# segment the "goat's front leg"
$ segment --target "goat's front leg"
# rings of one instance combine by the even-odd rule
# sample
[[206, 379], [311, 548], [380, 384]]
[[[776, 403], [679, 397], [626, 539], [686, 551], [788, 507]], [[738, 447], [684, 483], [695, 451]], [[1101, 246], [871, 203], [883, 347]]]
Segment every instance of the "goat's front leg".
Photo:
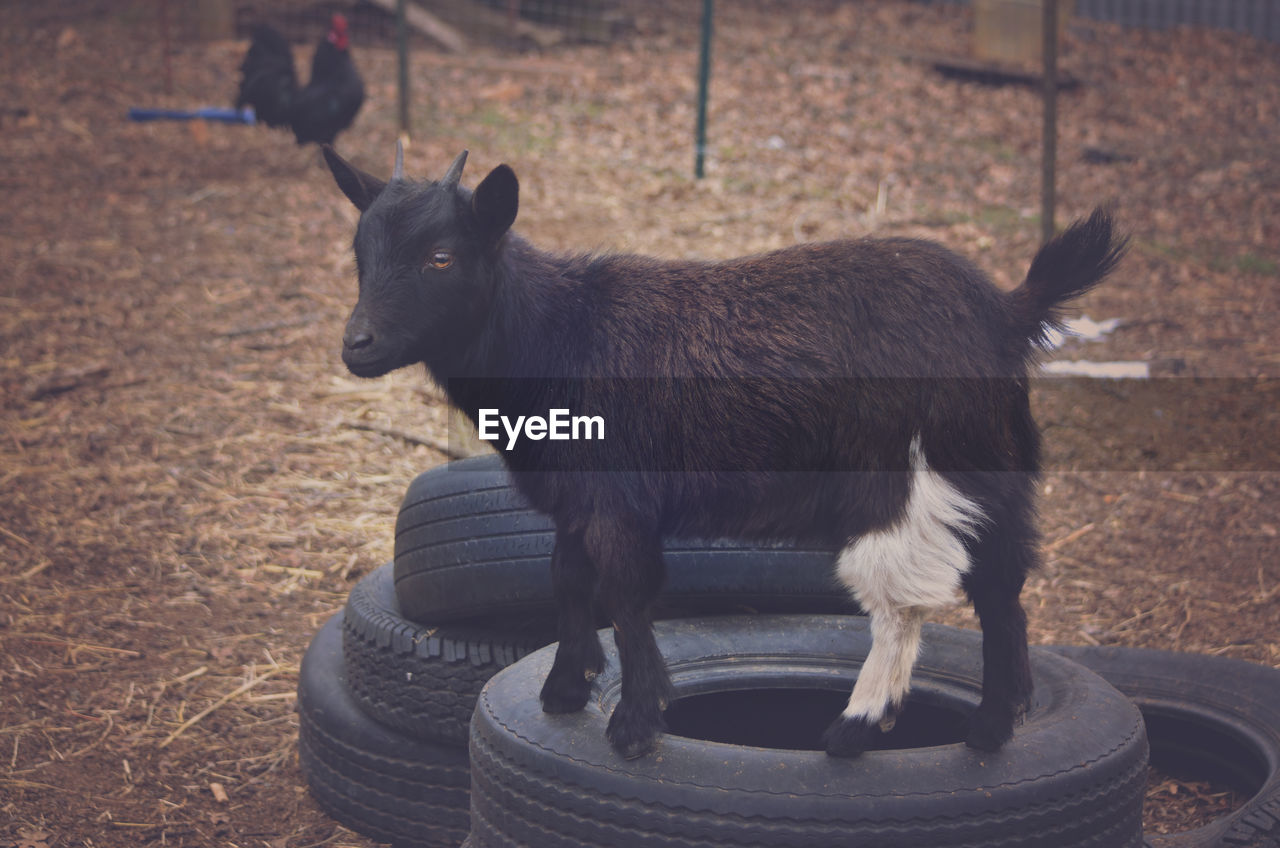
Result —
[[628, 759], [640, 757], [654, 749], [659, 732], [664, 728], [662, 713], [671, 698], [672, 689], [665, 665], [652, 631], [650, 605], [661, 587], [665, 574], [660, 537], [625, 521], [594, 521], [585, 538], [587, 551], [599, 568], [599, 596], [612, 621], [621, 669], [621, 696], [607, 726], [607, 736], [615, 752]]
[[559, 642], [554, 661], [540, 694], [543, 710], [549, 713], [579, 712], [586, 705], [596, 676], [604, 669], [604, 655], [596, 632], [593, 605], [596, 582], [596, 569], [584, 548], [581, 534], [558, 529], [551, 561], [551, 573], [557, 606]]

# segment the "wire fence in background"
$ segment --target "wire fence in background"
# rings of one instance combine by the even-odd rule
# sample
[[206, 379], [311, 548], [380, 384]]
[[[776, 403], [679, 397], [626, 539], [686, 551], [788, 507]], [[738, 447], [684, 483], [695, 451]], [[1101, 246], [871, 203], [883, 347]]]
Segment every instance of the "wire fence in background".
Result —
[[[548, 49], [564, 44], [607, 43], [629, 30], [635, 11], [623, 9], [621, 0], [406, 0], [405, 6], [410, 24], [411, 38], [425, 46], [440, 47], [444, 43], [472, 44], [513, 50]], [[392, 46], [397, 39], [396, 0], [239, 0], [234, 9], [235, 36], [247, 37], [258, 23], [267, 23], [277, 28], [291, 41], [306, 42], [325, 34], [330, 16], [337, 11], [347, 16], [354, 32], [360, 32], [362, 42]]]
[[[670, 4], [637, 0], [405, 0], [412, 15], [429, 18], [456, 32], [467, 43], [512, 50], [547, 49], [563, 44], [609, 42], [633, 30], [636, 23], [649, 15], [670, 15]], [[1126, 26], [1157, 29], [1185, 25], [1237, 31], [1280, 43], [1280, 0], [1073, 0], [1073, 13], [1077, 18], [1113, 22]], [[195, 0], [190, 5], [196, 8], [224, 5], [233, 10], [236, 37], [247, 37], [255, 23], [266, 22], [282, 30], [291, 41], [308, 42], [323, 36], [333, 11], [346, 14], [365, 42], [394, 45], [396, 38], [395, 0]], [[794, 14], [807, 0], [795, 0], [778, 4], [780, 14]], [[433, 40], [418, 28], [411, 35], [421, 46], [433, 46]], [[968, 3], [972, 0], [914, 0], [920, 3]], [[1039, 6], [1040, 0], [1005, 0], [1010, 3]], [[810, 0], [825, 6], [841, 0]], [[689, 14], [691, 24], [697, 27], [697, 14]], [[727, 10], [735, 0], [723, 0]], [[842, 0], [866, 3], [875, 0]], [[689, 0], [690, 11], [698, 5]]]
[[[1230, 30], [1245, 33], [1264, 40], [1280, 42], [1280, 0], [1074, 0], [1074, 13], [1077, 17], [1141, 28], [1160, 29], [1176, 26], [1197, 26]], [[936, 3], [966, 3], [970, 0], [921, 0]], [[1010, 2], [1039, 6], [1039, 0], [1010, 0]]]

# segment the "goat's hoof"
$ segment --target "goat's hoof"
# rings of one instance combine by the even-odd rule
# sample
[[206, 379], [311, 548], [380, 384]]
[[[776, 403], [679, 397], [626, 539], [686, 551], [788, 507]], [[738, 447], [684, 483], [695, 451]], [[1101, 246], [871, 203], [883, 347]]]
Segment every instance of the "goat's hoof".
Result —
[[593, 687], [593, 680], [581, 674], [558, 673], [554, 667], [548, 675], [541, 690], [540, 697], [543, 711], [552, 714], [574, 713], [583, 710], [590, 697]]
[[626, 702], [620, 702], [610, 719], [606, 732], [607, 739], [615, 752], [626, 760], [635, 759], [647, 755], [656, 748], [658, 737], [663, 726], [660, 718], [646, 719], [626, 708]]
[[999, 750], [1012, 736], [1017, 717], [1013, 711], [1007, 709], [999, 710], [980, 707], [970, 716], [966, 745], [979, 751], [992, 752]]
[[878, 722], [872, 722], [865, 718], [847, 718], [841, 714], [825, 731], [823, 738], [827, 754], [834, 757], [847, 758], [857, 757], [870, 747], [879, 732]]

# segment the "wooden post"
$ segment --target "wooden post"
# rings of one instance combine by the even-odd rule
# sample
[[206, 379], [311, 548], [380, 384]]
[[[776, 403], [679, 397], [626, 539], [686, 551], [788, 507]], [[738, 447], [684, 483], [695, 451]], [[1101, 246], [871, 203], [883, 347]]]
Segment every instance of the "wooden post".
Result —
[[189, 30], [197, 39], [206, 41], [231, 38], [234, 33], [234, 24], [235, 14], [233, 0], [195, 0], [180, 5], [180, 10], [186, 13]]
[[[461, 33], [415, 3], [404, 8], [404, 16], [408, 26], [412, 27], [433, 40], [451, 52], [464, 53], [468, 48], [467, 42]], [[367, 0], [372, 4], [394, 14], [399, 14], [400, 0]]]
[[169, 8], [169, 0], [160, 0], [160, 19], [164, 93], [168, 95], [173, 93], [172, 42]]
[[1043, 64], [1043, 129], [1041, 207], [1041, 230], [1042, 242], [1048, 242], [1055, 234], [1056, 179], [1057, 89], [1058, 0], [1042, 0]]

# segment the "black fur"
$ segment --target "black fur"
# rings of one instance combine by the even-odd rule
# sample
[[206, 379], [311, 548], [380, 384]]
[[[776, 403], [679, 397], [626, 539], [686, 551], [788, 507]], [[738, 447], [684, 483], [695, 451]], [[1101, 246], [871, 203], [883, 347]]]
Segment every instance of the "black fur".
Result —
[[[525, 440], [503, 455], [520, 490], [556, 523], [552, 569], [559, 605], [561, 645], [540, 697], [551, 713], [581, 709], [603, 660], [590, 607], [593, 597], [613, 621], [622, 665], [622, 695], [607, 734], [621, 756], [641, 756], [654, 746], [671, 686], [650, 629], [649, 605], [662, 583], [661, 539], [673, 534], [810, 540], [840, 547], [861, 533], [894, 525], [910, 492], [909, 446], [916, 437], [933, 468], [982, 508], [987, 519], [967, 545], [974, 565], [963, 581], [984, 629], [984, 698], [971, 727], [970, 744], [988, 750], [1005, 742], [1030, 698], [1025, 623], [1017, 595], [1038, 554], [1033, 502], [1040, 443], [1027, 400], [1026, 367], [1061, 303], [1101, 281], [1123, 251], [1106, 214], [1098, 211], [1040, 250], [1022, 287], [1003, 294], [968, 262], [935, 243], [905, 239], [870, 239], [804, 245], [726, 262], [665, 262], [638, 256], [559, 256], [539, 251], [509, 230], [518, 206], [515, 173], [500, 165], [472, 192], [446, 181], [384, 183], [324, 150], [337, 183], [362, 213], [355, 240], [361, 292], [344, 337], [344, 359], [353, 373], [370, 378], [419, 361], [473, 421], [486, 406], [508, 415], [543, 415], [557, 407], [604, 417], [608, 430], [604, 442]], [[865, 748], [873, 728], [837, 724], [828, 732], [831, 753], [853, 755]]]

